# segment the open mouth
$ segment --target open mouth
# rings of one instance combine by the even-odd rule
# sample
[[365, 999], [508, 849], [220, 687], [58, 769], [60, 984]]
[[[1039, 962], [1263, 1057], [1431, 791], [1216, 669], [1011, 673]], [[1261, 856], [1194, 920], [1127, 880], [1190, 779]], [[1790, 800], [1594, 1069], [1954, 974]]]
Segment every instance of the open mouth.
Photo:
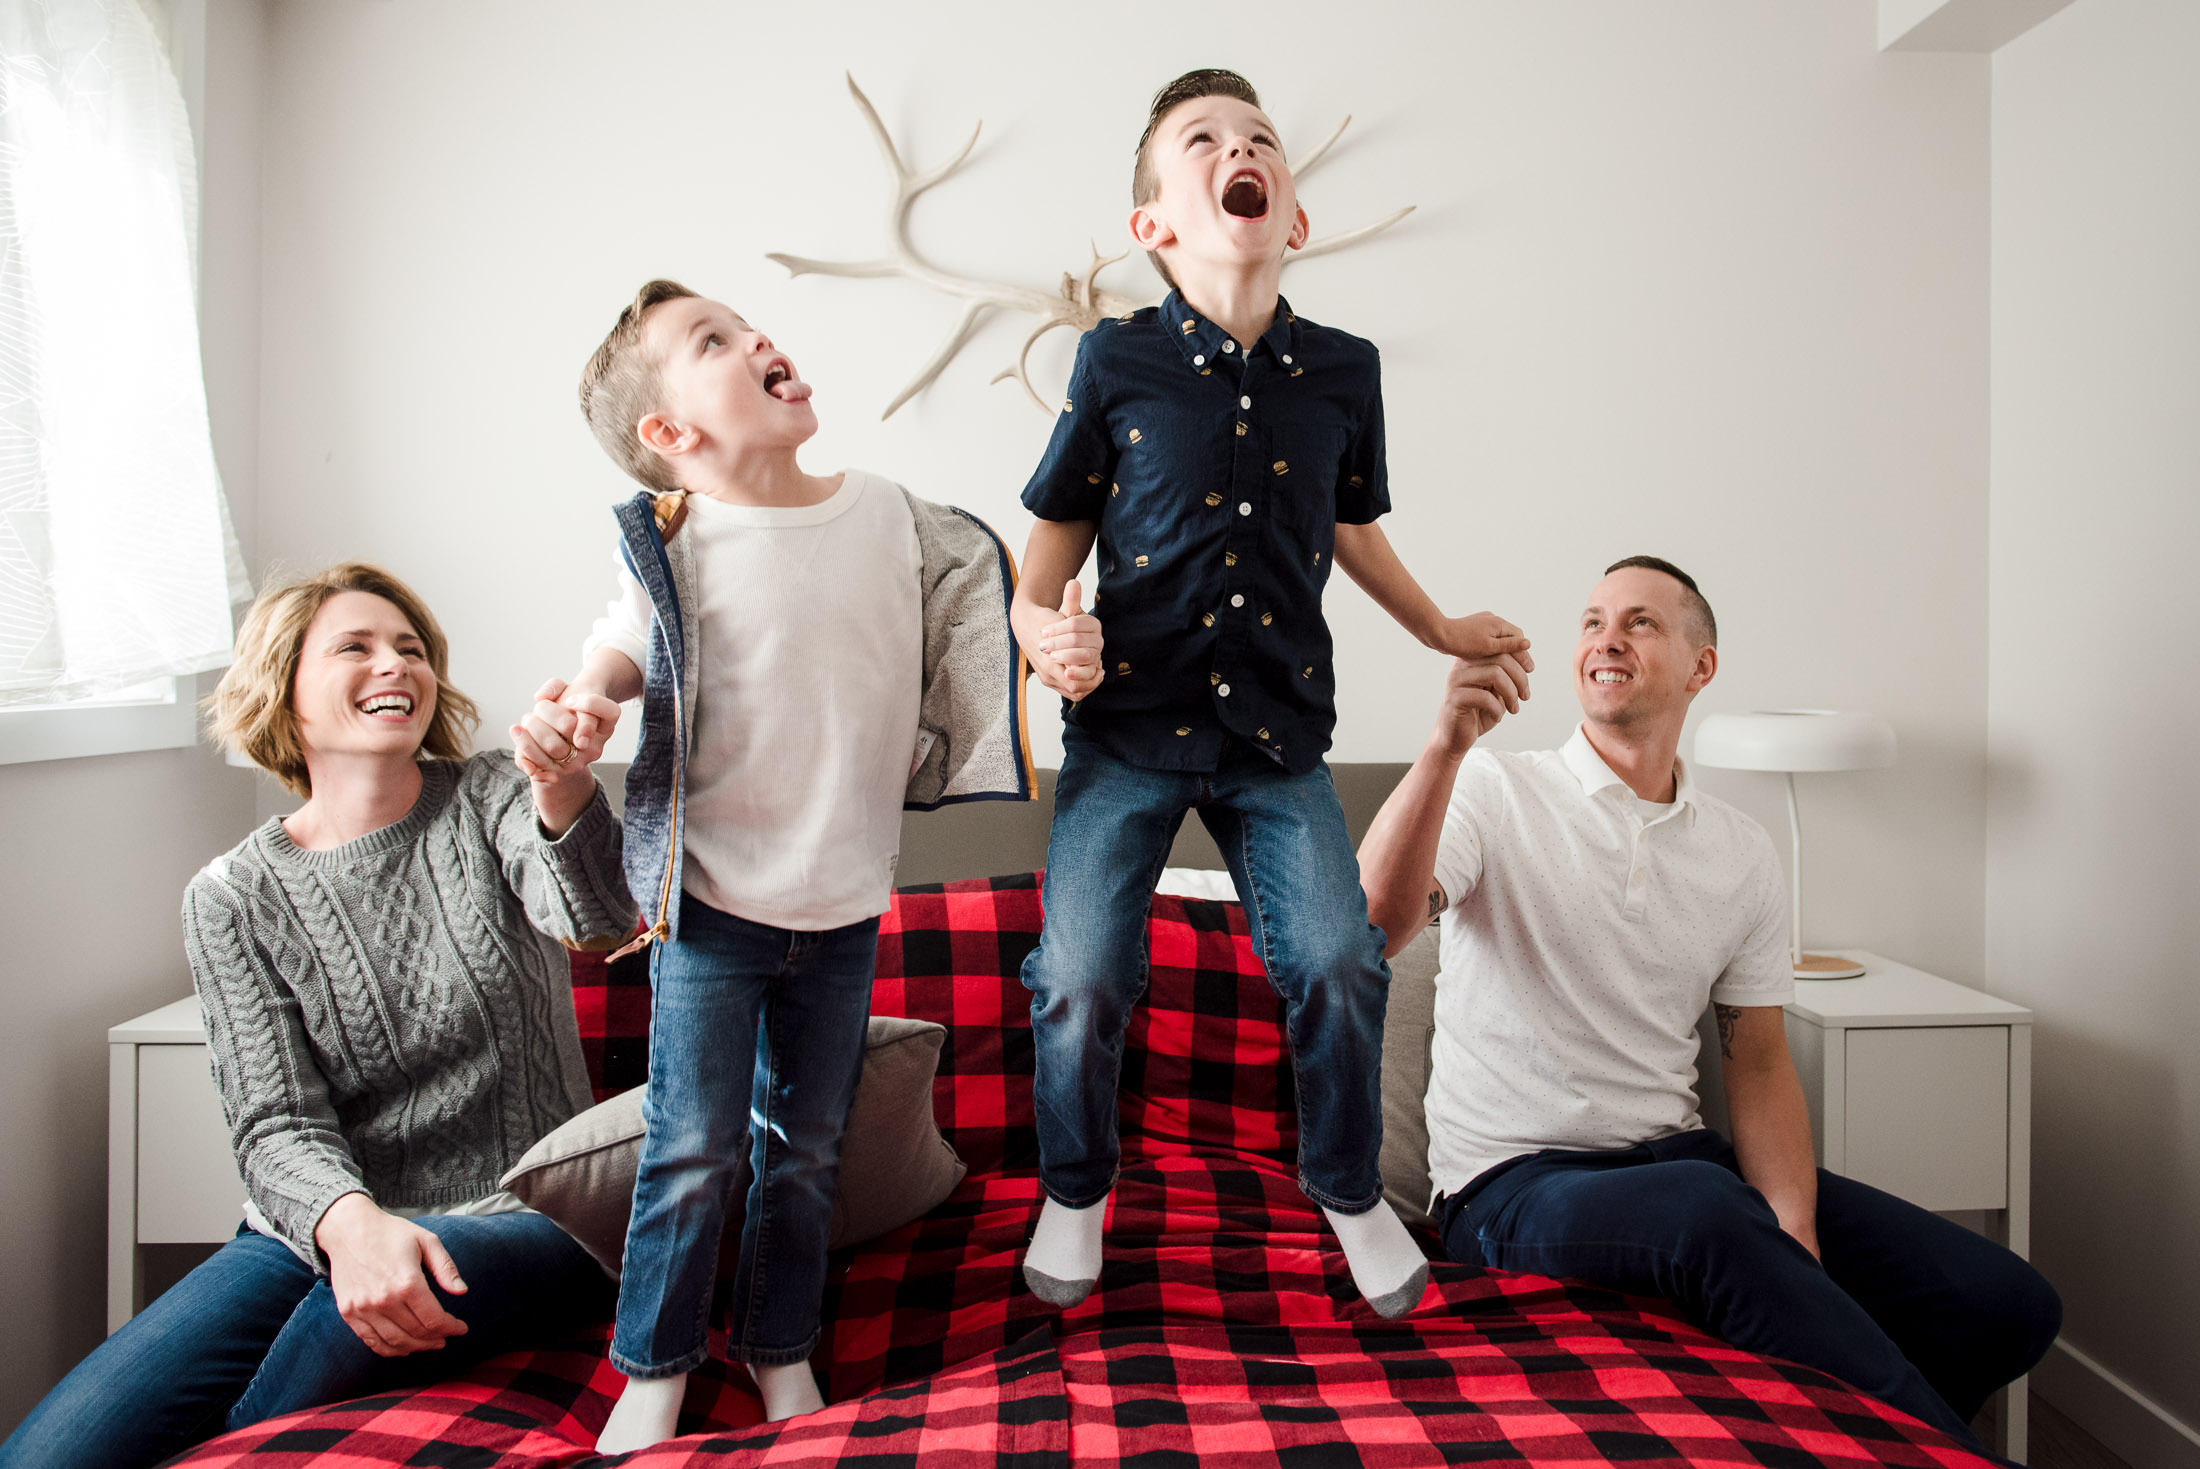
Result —
[[409, 695], [397, 692], [375, 694], [357, 704], [361, 712], [370, 716], [385, 716], [410, 717], [414, 708], [414, 699]]
[[1225, 185], [1221, 199], [1224, 210], [1232, 216], [1247, 219], [1260, 219], [1268, 213], [1268, 191], [1265, 179], [1256, 170], [1246, 169], [1232, 176]]
[[1597, 684], [1609, 686], [1626, 684], [1632, 681], [1632, 675], [1621, 670], [1613, 669], [1598, 669], [1591, 674], [1591, 680]]
[[791, 363], [783, 358], [776, 358], [768, 365], [762, 384], [765, 393], [783, 402], [796, 403], [805, 401], [810, 395], [811, 389], [794, 375]]

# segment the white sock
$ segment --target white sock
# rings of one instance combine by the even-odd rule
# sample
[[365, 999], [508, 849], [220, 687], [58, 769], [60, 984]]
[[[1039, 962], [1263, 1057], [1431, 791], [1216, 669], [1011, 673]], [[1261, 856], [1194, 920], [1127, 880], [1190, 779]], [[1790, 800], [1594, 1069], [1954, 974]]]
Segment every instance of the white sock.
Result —
[[1102, 1243], [1108, 1196], [1081, 1210], [1066, 1207], [1050, 1197], [1045, 1204], [1024, 1257], [1025, 1278], [1034, 1293], [1055, 1306], [1068, 1307], [1082, 1300], [1097, 1280], [1102, 1263]]
[[1372, 1210], [1348, 1217], [1325, 1207], [1323, 1211], [1343, 1248], [1355, 1285], [1378, 1314], [1388, 1319], [1402, 1315], [1417, 1305], [1428, 1279], [1427, 1260], [1388, 1202], [1379, 1200]]
[[598, 1453], [611, 1454], [645, 1448], [677, 1436], [677, 1420], [684, 1399], [686, 1374], [659, 1378], [629, 1378], [598, 1439], [596, 1446]]
[[774, 1422], [818, 1411], [825, 1405], [808, 1360], [779, 1366], [750, 1364], [749, 1370], [759, 1388], [763, 1401], [766, 1420]]

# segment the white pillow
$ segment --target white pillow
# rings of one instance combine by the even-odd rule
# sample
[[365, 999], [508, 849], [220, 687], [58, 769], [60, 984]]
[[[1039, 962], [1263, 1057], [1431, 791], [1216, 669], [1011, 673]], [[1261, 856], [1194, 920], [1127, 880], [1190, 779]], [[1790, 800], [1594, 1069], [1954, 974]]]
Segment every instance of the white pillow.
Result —
[[1231, 874], [1225, 870], [1170, 867], [1164, 869], [1155, 889], [1156, 893], [1198, 899], [1235, 901], [1239, 898]]

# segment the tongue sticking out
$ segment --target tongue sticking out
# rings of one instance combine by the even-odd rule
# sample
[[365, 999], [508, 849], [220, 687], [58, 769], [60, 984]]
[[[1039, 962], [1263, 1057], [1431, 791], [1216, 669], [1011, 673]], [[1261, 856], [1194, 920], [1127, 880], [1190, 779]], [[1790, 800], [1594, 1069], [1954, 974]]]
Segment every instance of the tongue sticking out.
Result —
[[1258, 178], [1248, 175], [1232, 180], [1226, 187], [1221, 200], [1225, 211], [1235, 217], [1256, 219], [1265, 215], [1268, 205], [1266, 188]]
[[812, 392], [810, 385], [792, 377], [785, 377], [774, 383], [767, 391], [773, 396], [783, 402], [790, 403], [800, 403], [808, 400]]

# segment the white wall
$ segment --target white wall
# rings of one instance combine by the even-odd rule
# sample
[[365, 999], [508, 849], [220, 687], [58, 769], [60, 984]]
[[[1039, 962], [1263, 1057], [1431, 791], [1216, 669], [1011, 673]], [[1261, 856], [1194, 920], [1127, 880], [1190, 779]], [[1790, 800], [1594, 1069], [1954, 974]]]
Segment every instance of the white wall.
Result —
[[[852, 68], [912, 159], [936, 161], [982, 116], [987, 132], [968, 168], [916, 211], [918, 239], [947, 268], [1044, 285], [1121, 241], [1129, 158], [1152, 88], [1192, 64], [1234, 64], [1259, 82], [1288, 141], [1308, 146], [1348, 111], [1359, 120], [1304, 193], [1318, 229], [1362, 222], [1409, 201], [1421, 211], [1390, 238], [1286, 273], [1294, 304], [1384, 347], [1399, 545], [1443, 605], [1505, 611], [1542, 642], [1539, 700], [1500, 739], [1533, 746], [1562, 738], [1573, 706], [1562, 674], [1580, 599], [1608, 560], [1649, 550], [1694, 569], [1722, 614], [1727, 666], [1705, 709], [1815, 703], [1886, 711], [1905, 741], [1895, 770], [1812, 781], [1811, 933], [1867, 943], [1975, 984], [1981, 968], [1984, 639], [1986, 61], [1877, 53], [1872, 0], [1331, 6], [1295, 0], [1251, 13], [1133, 0], [1105, 11], [971, 4], [766, 7], [688, 1], [284, 4], [274, 6], [267, 96], [261, 551], [302, 568], [348, 554], [382, 559], [418, 584], [452, 629], [458, 680], [486, 704], [496, 738], [541, 678], [566, 671], [609, 578], [609, 503], [630, 491], [589, 439], [573, 403], [579, 367], [633, 288], [658, 273], [726, 297], [775, 334], [819, 388], [818, 468], [857, 461], [987, 516], [1019, 548], [1029, 524], [1015, 501], [1049, 428], [1013, 386], [986, 387], [1022, 332], [1003, 321], [890, 424], [875, 415], [947, 331], [954, 305], [906, 281], [787, 280], [766, 250], [861, 258], [882, 245], [884, 174], [840, 80]], [[1342, 584], [1329, 601], [1341, 648], [1339, 759], [1410, 759], [1441, 683], [1441, 666]], [[1785, 827], [1771, 778], [1715, 775], [1707, 783]], [[1035, 354], [1043, 383], [1066, 375], [1066, 333]], [[1058, 735], [1044, 710], [1038, 753], [1052, 764]], [[1108, 279], [1147, 285], [1135, 260]]]
[[2187, 670], [2200, 529], [2200, 152], [2200, 9], [2182, 0], [2084, 0], [1994, 56], [1992, 87], [1992, 484], [1990, 533], [1988, 971], [1992, 990], [2036, 1008], [2035, 1257], [2066, 1298], [2066, 1338], [2186, 1422], [2200, 1424], [2200, 1058], [2194, 903], [2200, 892], [2200, 800], [2189, 770], [2200, 692]]

